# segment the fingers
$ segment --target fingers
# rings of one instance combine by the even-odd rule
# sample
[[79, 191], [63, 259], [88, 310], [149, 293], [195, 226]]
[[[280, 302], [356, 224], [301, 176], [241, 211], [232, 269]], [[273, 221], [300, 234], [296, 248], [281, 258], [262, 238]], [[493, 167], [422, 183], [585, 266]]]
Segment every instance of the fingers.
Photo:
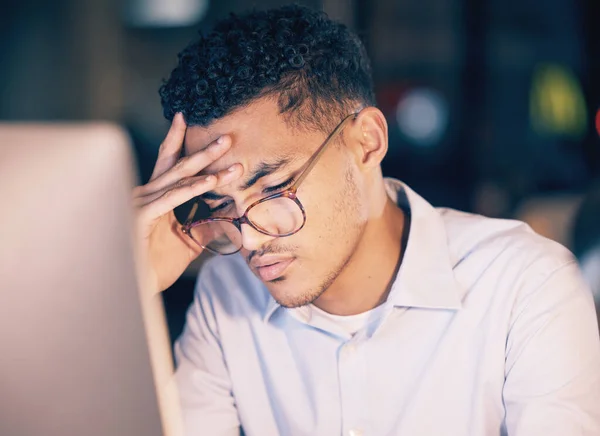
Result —
[[241, 176], [243, 171], [241, 165], [236, 164], [228, 169], [213, 175], [201, 176], [189, 178], [184, 181], [178, 181], [171, 187], [138, 199], [138, 206], [142, 206], [142, 212], [148, 220], [153, 220], [171, 211], [182, 204], [219, 186], [227, 185]]
[[157, 178], [171, 168], [177, 161], [180, 156], [187, 127], [183, 116], [181, 113], [177, 113], [174, 118], [168, 133], [160, 147], [156, 163], [150, 180]]
[[185, 178], [180, 180], [174, 184], [168, 187], [152, 193], [142, 196], [134, 197], [133, 201], [135, 207], [142, 207], [147, 204], [148, 204], [157, 199], [169, 191], [185, 187], [208, 180], [214, 175], [207, 176], [201, 176]]
[[231, 147], [231, 139], [227, 136], [222, 136], [208, 146], [204, 149], [192, 155], [178, 160], [175, 165], [156, 178], [145, 185], [136, 188], [134, 195], [141, 196], [160, 191], [171, 186], [182, 179], [194, 176], [224, 154]]

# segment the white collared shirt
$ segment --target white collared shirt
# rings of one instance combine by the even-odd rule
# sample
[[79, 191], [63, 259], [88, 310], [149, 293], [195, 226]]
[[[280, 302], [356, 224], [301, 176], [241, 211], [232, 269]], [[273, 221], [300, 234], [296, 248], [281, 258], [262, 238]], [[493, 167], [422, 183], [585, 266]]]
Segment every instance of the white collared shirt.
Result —
[[405, 435], [410, 436], [553, 436], [600, 435], [600, 341], [592, 297], [571, 254], [563, 247], [536, 234], [521, 222], [490, 219], [449, 209], [436, 209], [402, 183], [386, 178], [389, 195], [411, 212], [411, 226], [404, 258], [389, 295], [375, 319], [353, 335], [332, 320], [279, 306], [239, 255], [214, 258], [202, 269], [184, 332], [176, 345], [177, 373], [187, 435], [237, 434], [240, 425], [247, 436], [332, 436], [336, 435], [363, 436]]
[[[293, 310], [296, 312], [295, 316], [299, 316], [304, 318], [306, 323], [317, 324], [321, 322], [330, 323], [340, 328], [352, 336], [372, 322], [377, 322], [386, 308], [383, 304], [365, 312], [353, 315], [342, 316], [328, 313], [314, 305], [310, 304], [311, 305], [300, 307]], [[321, 321], [317, 320], [321, 317]]]

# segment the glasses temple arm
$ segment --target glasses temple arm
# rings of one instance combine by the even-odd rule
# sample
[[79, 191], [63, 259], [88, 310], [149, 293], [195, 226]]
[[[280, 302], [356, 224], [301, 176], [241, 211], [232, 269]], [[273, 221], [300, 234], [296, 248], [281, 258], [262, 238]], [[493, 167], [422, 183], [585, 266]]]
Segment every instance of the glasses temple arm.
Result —
[[332, 143], [334, 138], [342, 131], [345, 126], [350, 120], [355, 119], [360, 111], [349, 115], [341, 121], [331, 134], [328, 137], [313, 156], [302, 171], [300, 175], [296, 180], [292, 188], [297, 188], [310, 172], [326, 149], [329, 144]]

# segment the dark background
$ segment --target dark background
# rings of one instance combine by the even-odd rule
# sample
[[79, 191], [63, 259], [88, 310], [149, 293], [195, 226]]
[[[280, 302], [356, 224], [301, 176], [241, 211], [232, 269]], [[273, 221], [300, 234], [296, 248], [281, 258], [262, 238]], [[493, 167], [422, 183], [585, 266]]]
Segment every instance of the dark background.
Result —
[[[321, 9], [353, 28], [362, 38], [372, 59], [379, 105], [389, 119], [391, 148], [383, 166], [385, 174], [405, 181], [437, 206], [447, 206], [498, 217], [514, 217], [528, 221], [534, 228], [572, 248], [572, 222], [579, 203], [600, 175], [600, 143], [594, 121], [600, 105], [600, 2], [593, 0], [317, 0], [296, 2]], [[134, 141], [142, 181], [150, 175], [158, 147], [169, 125], [163, 119], [157, 89], [176, 63], [176, 55], [201, 29], [209, 29], [216, 20], [230, 12], [288, 4], [284, 1], [200, 0], [2, 0], [0, 6], [0, 120], [111, 120], [126, 126]], [[173, 337], [179, 334], [197, 270], [194, 266], [164, 296]]]

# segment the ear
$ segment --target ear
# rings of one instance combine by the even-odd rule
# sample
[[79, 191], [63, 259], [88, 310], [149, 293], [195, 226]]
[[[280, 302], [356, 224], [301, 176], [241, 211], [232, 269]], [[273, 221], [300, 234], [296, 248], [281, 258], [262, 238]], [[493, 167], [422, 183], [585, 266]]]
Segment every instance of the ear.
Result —
[[388, 150], [388, 127], [385, 117], [380, 110], [374, 107], [367, 107], [360, 112], [351, 130], [352, 142], [354, 144], [353, 151], [355, 152], [356, 162], [360, 169], [366, 171], [379, 167]]

